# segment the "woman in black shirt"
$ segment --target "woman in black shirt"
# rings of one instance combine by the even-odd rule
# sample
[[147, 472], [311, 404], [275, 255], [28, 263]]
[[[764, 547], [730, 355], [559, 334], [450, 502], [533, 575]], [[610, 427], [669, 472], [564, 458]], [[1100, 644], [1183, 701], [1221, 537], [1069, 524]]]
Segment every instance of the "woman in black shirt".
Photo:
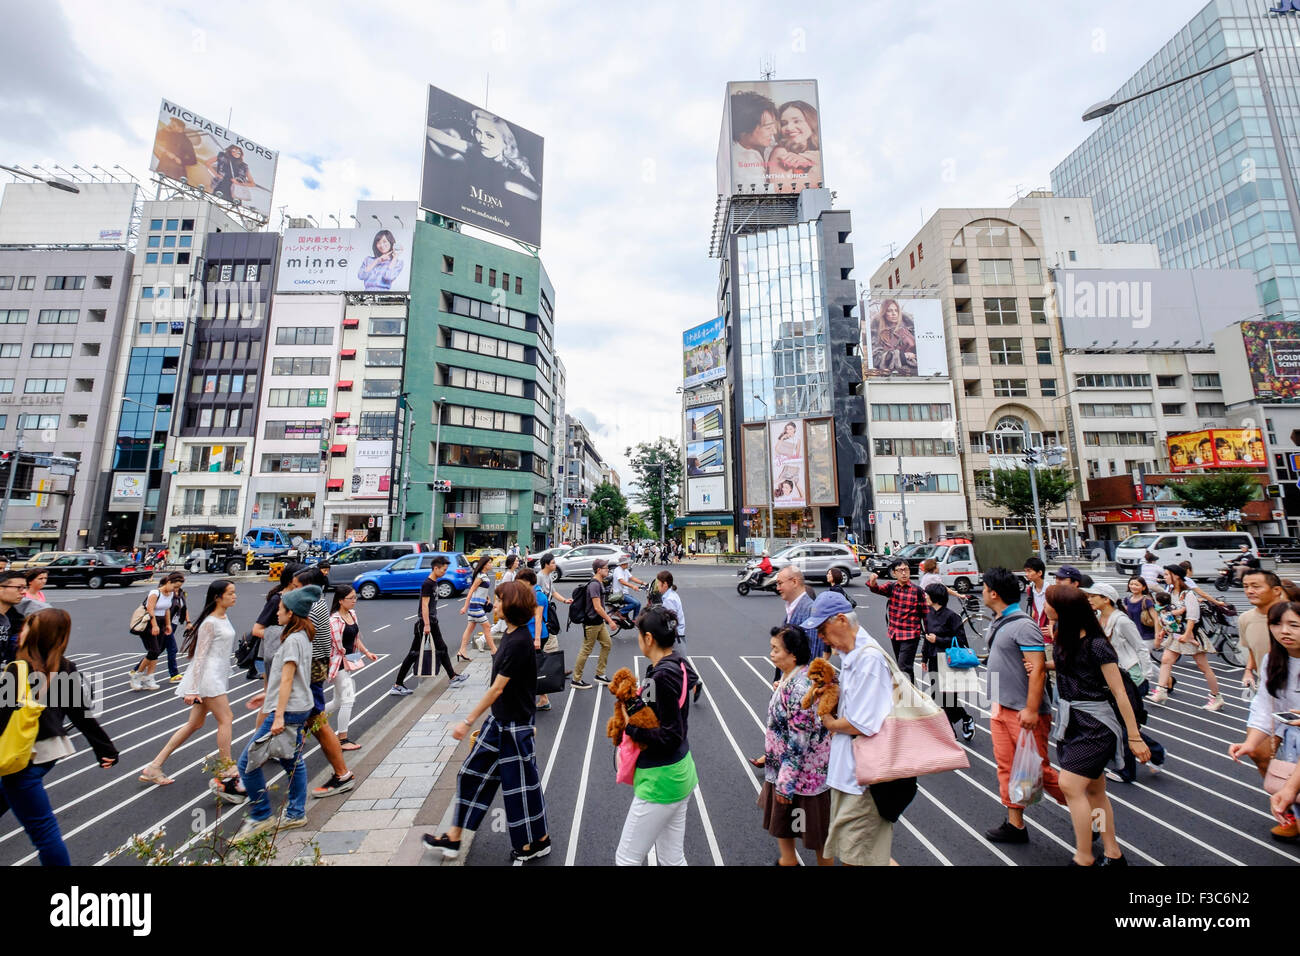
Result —
[[521, 581], [502, 583], [496, 594], [508, 627], [493, 658], [491, 684], [486, 694], [453, 730], [453, 738], [461, 741], [484, 711], [491, 711], [458, 775], [453, 826], [443, 835], [424, 834], [425, 845], [442, 850], [445, 858], [458, 857], [463, 830], [477, 831], [500, 786], [502, 790], [514, 866], [549, 854], [551, 849], [542, 790], [535, 754], [536, 659], [528, 625], [538, 607], [532, 587]]
[[932, 696], [941, 703], [948, 718], [954, 724], [960, 722], [962, 739], [969, 742], [973, 739], [975, 726], [973, 718], [957, 700], [954, 693], [952, 704], [943, 704], [938, 694], [939, 655], [953, 645], [967, 647], [962, 619], [948, 607], [948, 590], [943, 584], [932, 583], [923, 588], [928, 609], [924, 617], [923, 628], [922, 659], [930, 680]]

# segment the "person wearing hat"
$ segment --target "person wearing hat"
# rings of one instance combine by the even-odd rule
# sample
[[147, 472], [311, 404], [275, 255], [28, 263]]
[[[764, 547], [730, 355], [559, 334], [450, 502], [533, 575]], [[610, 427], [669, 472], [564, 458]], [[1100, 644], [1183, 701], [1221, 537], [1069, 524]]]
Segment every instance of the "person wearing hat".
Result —
[[[1152, 672], [1152, 663], [1136, 624], [1129, 615], [1119, 608], [1119, 593], [1109, 584], [1098, 582], [1083, 589], [1092, 608], [1096, 612], [1104, 634], [1116, 651], [1119, 668], [1128, 679], [1126, 689], [1139, 724], [1144, 726], [1148, 717], [1142, 703], [1149, 689], [1149, 678]], [[1108, 778], [1132, 784], [1136, 778], [1136, 759], [1125, 741], [1124, 767], [1120, 773], [1106, 770]], [[1140, 733], [1151, 752], [1150, 766], [1155, 773], [1164, 761], [1164, 747], [1145, 732]]]
[[[310, 619], [311, 609], [324, 593], [319, 586], [309, 585], [282, 594], [277, 619], [282, 628], [279, 646], [267, 672], [267, 691], [248, 700], [248, 707], [264, 706], [264, 716], [238, 761], [239, 775], [249, 799], [246, 819], [235, 837], [235, 841], [247, 839], [273, 828], [286, 829], [304, 826], [307, 794], [307, 771], [302, 755], [304, 725], [312, 710], [314, 701], [311, 685], [312, 639], [314, 631]], [[261, 765], [249, 767], [250, 753], [256, 741], [268, 735], [277, 736], [287, 730], [294, 734], [295, 744], [293, 758], [277, 758], [288, 776], [288, 802], [282, 818], [274, 817]]]
[[803, 629], [815, 632], [826, 645], [840, 652], [842, 663], [839, 676], [840, 694], [837, 715], [824, 717], [821, 724], [832, 734], [827, 778], [831, 793], [829, 824], [822, 856], [855, 866], [887, 866], [890, 862], [893, 821], [884, 817], [870, 788], [857, 782], [853, 750], [854, 737], [879, 733], [893, 706], [893, 677], [886, 653], [861, 625], [852, 606], [839, 592], [825, 591], [816, 598], [809, 617], [801, 622]]
[[632, 596], [631, 592], [645, 588], [648, 583], [633, 576], [630, 571], [631, 558], [629, 554], [621, 553], [618, 560], [618, 566], [614, 568], [611, 574], [613, 585], [613, 595], [622, 598], [622, 612], [630, 620], [635, 621], [641, 610], [641, 604]]
[[609, 655], [612, 648], [611, 628], [618, 629], [603, 603], [604, 584], [609, 576], [608, 561], [598, 558], [592, 561], [592, 579], [587, 586], [587, 610], [584, 622], [584, 640], [574, 665], [570, 685], [576, 689], [589, 689], [592, 685], [581, 678], [588, 659], [596, 644], [601, 644], [594, 680], [603, 684], [609, 684], [606, 669]]
[[1056, 583], [1069, 586], [1082, 587], [1084, 575], [1078, 568], [1068, 565], [1063, 565], [1055, 573]]

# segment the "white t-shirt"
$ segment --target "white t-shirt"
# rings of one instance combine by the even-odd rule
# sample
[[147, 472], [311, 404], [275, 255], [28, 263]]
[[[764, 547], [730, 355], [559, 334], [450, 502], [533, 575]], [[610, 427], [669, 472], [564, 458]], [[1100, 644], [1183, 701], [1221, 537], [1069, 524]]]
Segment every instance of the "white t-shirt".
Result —
[[617, 566], [612, 571], [611, 576], [613, 583], [613, 593], [619, 596], [623, 596], [627, 590], [632, 590], [631, 585], [625, 588], [625, 584], [632, 576], [629, 570]]
[[1288, 671], [1286, 681], [1281, 694], [1275, 698], [1268, 691], [1265, 682], [1267, 655], [1260, 663], [1259, 680], [1259, 690], [1252, 700], [1248, 720], [1248, 726], [1271, 735], [1281, 734], [1282, 725], [1271, 716], [1278, 711], [1300, 711], [1300, 658], [1290, 658], [1288, 662]]
[[155, 616], [166, 617], [171, 608], [173, 601], [173, 595], [170, 593], [163, 594], [159, 589], [154, 589], [149, 592], [149, 597], [157, 597], [155, 608]]

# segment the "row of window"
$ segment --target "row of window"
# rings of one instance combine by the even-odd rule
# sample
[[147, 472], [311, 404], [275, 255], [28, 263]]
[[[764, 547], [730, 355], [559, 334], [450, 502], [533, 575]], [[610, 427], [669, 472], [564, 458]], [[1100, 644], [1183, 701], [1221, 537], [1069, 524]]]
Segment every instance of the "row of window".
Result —
[[190, 447], [189, 465], [192, 472], [242, 472], [245, 449], [245, 445], [196, 445]]
[[521, 329], [527, 329], [527, 313], [519, 310], [507, 308], [500, 304], [485, 302], [463, 296], [451, 294], [444, 291], [440, 294], [442, 311], [488, 321]]
[[876, 455], [897, 456], [949, 456], [955, 454], [955, 442], [940, 438], [876, 438], [873, 442]]
[[197, 341], [194, 346], [193, 356], [195, 360], [235, 360], [241, 362], [256, 362], [261, 358], [262, 344], [259, 340], [238, 339], [240, 340], [209, 340]]
[[[1154, 406], [1150, 403], [1086, 403], [1079, 406], [1081, 416], [1106, 418], [1117, 417], [1152, 417]], [[1196, 402], [1195, 412], [1198, 417], [1223, 417], [1226, 413], [1226, 404], [1221, 402]], [[1186, 403], [1161, 403], [1161, 411], [1162, 415], [1186, 415]]]
[[[1150, 374], [1134, 373], [1117, 373], [1115, 374], [1082, 374], [1076, 376], [1076, 388], [1151, 388], [1151, 378]], [[1219, 373], [1192, 373], [1192, 387], [1198, 389], [1221, 388], [1221, 378]], [[1177, 387], [1181, 381], [1181, 376], [1157, 376], [1157, 387]]]
[[[30, 358], [70, 358], [73, 354], [73, 343], [38, 343], [32, 345]], [[20, 343], [6, 343], [0, 345], [0, 358], [21, 358], [22, 347]], [[81, 355], [86, 356], [99, 355], [99, 343], [83, 343]]]
[[147, 239], [147, 248], [174, 248], [179, 246], [181, 248], [190, 248], [192, 245], [192, 237], [187, 235], [179, 236], [169, 236], [149, 235]]
[[[74, 324], [78, 322], [80, 310], [41, 309], [38, 315], [38, 324]], [[26, 324], [29, 317], [29, 309], [14, 309], [12, 310], [0, 310], [0, 324]], [[95, 310], [97, 314], [104, 310]]]
[[[275, 440], [307, 440], [318, 441], [328, 436], [330, 424], [329, 420], [267, 420], [264, 424], [264, 438]], [[396, 412], [361, 412], [356, 436], [362, 441], [391, 439], [395, 434], [396, 422]]]
[[176, 264], [178, 265], [189, 264], [190, 260], [190, 252], [184, 252], [176, 253], [170, 252], [146, 252], [145, 257], [146, 264]]
[[276, 329], [276, 345], [333, 345], [333, 327], [281, 327]]
[[455, 367], [447, 367], [441, 383], [454, 387], [522, 397], [525, 393], [525, 380], [492, 373]]
[[246, 411], [251, 419], [255, 413], [255, 409], [231, 408], [201, 408], [193, 406], [187, 406], [184, 413], [184, 427], [215, 428], [239, 428]]
[[266, 473], [292, 472], [297, 473], [309, 472], [311, 473], [320, 472], [322, 463], [320, 454], [315, 453], [307, 455], [276, 455], [272, 454], [264, 455], [261, 460], [260, 471]]
[[331, 374], [331, 357], [323, 357], [299, 358], [273, 358], [271, 374], [276, 375], [327, 376]]
[[1084, 432], [1084, 445], [1097, 447], [1104, 446], [1149, 446], [1155, 443], [1156, 433], [1147, 431], [1118, 431], [1114, 432]]
[[164, 224], [164, 219], [151, 219], [149, 229], [152, 231], [177, 231], [178, 227], [182, 231], [193, 231], [195, 224], [195, 220], [191, 218], [184, 219], [166, 219]]
[[[484, 266], [475, 264], [474, 282], [482, 284], [484, 281]], [[488, 269], [487, 285], [497, 288], [497, 269]], [[511, 277], [510, 273], [502, 272], [501, 277], [500, 288], [509, 292]], [[522, 296], [522, 277], [515, 275], [514, 280], [514, 293]], [[444, 255], [444, 272], [452, 272], [452, 260]]]
[[[925, 481], [917, 483], [906, 483], [905, 488], [907, 493], [954, 493], [960, 491], [959, 476], [955, 474], [932, 474], [924, 476]], [[874, 478], [876, 492], [897, 493], [898, 489], [897, 474], [876, 474]]]
[[[994, 365], [1025, 365], [1023, 343], [1020, 338], [989, 338], [988, 343], [990, 362]], [[1035, 338], [1033, 347], [1036, 361], [1039, 365], [1052, 365], [1051, 338]], [[962, 359], [967, 364], [977, 364], [974, 339], [961, 340], [962, 356], [970, 356], [971, 360]]]
[[522, 344], [455, 330], [449, 330], [445, 346], [453, 349], [473, 352], [484, 355], [518, 361], [525, 361], [525, 348]]
[[258, 375], [241, 373], [214, 373], [205, 375], [196, 374], [192, 376], [190, 393], [197, 395], [238, 394], [246, 392], [256, 392]]
[[210, 490], [216, 493], [217, 503], [206, 513], [225, 516], [238, 514], [239, 488], [221, 489], [189, 488], [184, 490], [182, 514], [196, 515], [205, 513], [206, 492]]
[[442, 410], [442, 423], [451, 426], [459, 426], [519, 433], [523, 432], [523, 416], [516, 413], [512, 413], [450, 405], [443, 405]]
[[[509, 449], [500, 449], [454, 444], [444, 444], [437, 448], [439, 465], [519, 471], [531, 471], [543, 477], [549, 477], [549, 463], [546, 457]], [[431, 442], [429, 462], [434, 463], [435, 444]]]
[[872, 403], [871, 408], [871, 419], [881, 421], [947, 421], [952, 419], [952, 405], [945, 403], [888, 403], [878, 404]]

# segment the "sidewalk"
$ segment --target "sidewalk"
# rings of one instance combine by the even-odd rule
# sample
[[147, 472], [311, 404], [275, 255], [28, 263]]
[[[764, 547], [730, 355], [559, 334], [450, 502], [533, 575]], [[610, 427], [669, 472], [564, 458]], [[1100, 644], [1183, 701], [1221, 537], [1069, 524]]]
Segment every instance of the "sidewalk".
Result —
[[[277, 866], [312, 860], [312, 841], [319, 846], [323, 863], [332, 865], [379, 866], [442, 865], [443, 855], [426, 850], [420, 839], [425, 832], [445, 829], [455, 791], [456, 773], [469, 750], [469, 739], [458, 742], [450, 736], [454, 726], [485, 693], [492, 660], [485, 652], [476, 652], [474, 663], [464, 666], [470, 678], [457, 688], [449, 688], [447, 675], [423, 679], [413, 694], [397, 703], [382, 725], [358, 739], [364, 749], [348, 753], [349, 765], [359, 781], [353, 790], [335, 798], [309, 799], [307, 826], [280, 836]], [[330, 776], [327, 766], [310, 785], [318, 785]], [[473, 835], [467, 833], [459, 862], [463, 860]]]

